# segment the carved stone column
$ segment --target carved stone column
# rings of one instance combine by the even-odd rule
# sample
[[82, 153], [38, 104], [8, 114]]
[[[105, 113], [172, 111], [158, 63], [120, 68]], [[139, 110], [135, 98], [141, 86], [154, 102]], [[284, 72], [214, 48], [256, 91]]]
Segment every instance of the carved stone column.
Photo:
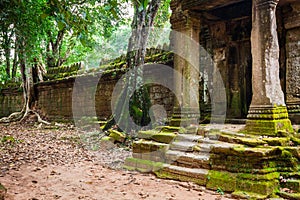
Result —
[[181, 11], [181, 10], [174, 13], [171, 18], [172, 28], [173, 30], [171, 38], [172, 47], [175, 53], [174, 56], [174, 69], [179, 73], [174, 73], [174, 84], [176, 93], [178, 98], [175, 104], [174, 114], [170, 125], [188, 125], [192, 123], [197, 123], [200, 116], [199, 112], [199, 43], [200, 25], [200, 21], [198, 18], [194, 17], [187, 11]]
[[254, 134], [275, 136], [280, 134], [282, 132], [291, 132], [293, 131], [290, 120], [288, 119], [288, 115], [284, 100], [284, 95], [281, 88], [279, 76], [279, 49], [276, 26], [276, 7], [279, 0], [253, 0], [252, 15], [252, 22], [251, 45], [253, 65], [252, 66], [252, 86], [253, 94], [251, 103], [247, 118], [246, 127], [247, 131]]

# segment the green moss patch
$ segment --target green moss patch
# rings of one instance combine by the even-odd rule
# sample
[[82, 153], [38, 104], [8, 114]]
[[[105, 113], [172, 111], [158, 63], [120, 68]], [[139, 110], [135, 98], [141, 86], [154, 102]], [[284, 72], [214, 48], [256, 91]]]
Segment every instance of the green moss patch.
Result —
[[173, 141], [176, 136], [176, 134], [172, 132], [159, 132], [155, 130], [149, 130], [147, 131], [139, 131], [138, 136], [138, 138], [150, 140], [154, 140], [154, 141], [168, 144], [172, 141]]
[[262, 174], [245, 173], [239, 173], [237, 176], [237, 178], [241, 180], [243, 179], [250, 180], [263, 181], [278, 180], [279, 176], [279, 173], [277, 172], [272, 172], [274, 173]]
[[241, 144], [249, 146], [254, 147], [267, 144], [268, 143], [258, 138], [250, 138], [242, 137], [232, 136], [224, 134], [220, 134], [219, 136], [219, 140], [222, 141], [232, 143]]
[[141, 140], [133, 142], [133, 146], [132, 144], [133, 149], [133, 153], [144, 153], [158, 151], [163, 153], [167, 151], [169, 146], [168, 144], [162, 143], [151, 141], [149, 141], [141, 139]]
[[220, 188], [224, 191], [232, 192], [233, 191], [236, 189], [236, 174], [223, 171], [216, 171], [210, 170], [207, 177], [208, 180], [207, 181], [206, 187], [210, 189], [216, 190], [216, 189]]
[[264, 195], [251, 192], [240, 191], [238, 190], [236, 191], [235, 191], [232, 193], [233, 197], [244, 199], [257, 200], [261, 200], [265, 199], [270, 195]]
[[255, 193], [263, 195], [271, 195], [274, 191], [274, 190], [278, 188], [279, 182], [278, 180], [266, 181], [255, 181], [243, 179], [238, 179], [237, 182], [237, 190], [240, 191]]
[[114, 130], [110, 129], [109, 132], [109, 137], [113, 138], [114, 141], [117, 141], [123, 143], [125, 141], [126, 137], [127, 136], [123, 133], [116, 130]]
[[262, 140], [266, 142], [267, 143], [269, 144], [267, 145], [274, 146], [287, 146], [289, 145], [289, 141], [290, 141], [288, 137], [269, 137], [267, 138], [263, 138]]

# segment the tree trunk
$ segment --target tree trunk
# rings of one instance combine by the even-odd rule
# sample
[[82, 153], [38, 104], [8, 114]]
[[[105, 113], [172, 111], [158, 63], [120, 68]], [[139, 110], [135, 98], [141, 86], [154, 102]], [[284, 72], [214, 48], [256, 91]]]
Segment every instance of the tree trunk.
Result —
[[65, 33], [65, 29], [59, 31], [54, 41], [52, 37], [53, 37], [51, 33], [49, 31], [48, 36], [50, 39], [49, 43], [47, 46], [47, 64], [49, 68], [57, 67], [61, 66], [63, 60], [62, 59], [60, 53], [60, 51]]
[[5, 53], [6, 63], [5, 71], [6, 71], [7, 78], [8, 78], [12, 77], [10, 75], [10, 48], [9, 47], [5, 49]]
[[[38, 113], [34, 110], [34, 106], [36, 102], [36, 96], [34, 88], [34, 83], [33, 70], [34, 70], [32, 66], [27, 66], [26, 63], [24, 48], [19, 48], [18, 55], [19, 53], [20, 69], [22, 81], [23, 92], [24, 104], [22, 109], [20, 112], [12, 113], [10, 116], [0, 119], [0, 123], [2, 122], [6, 123], [16, 121], [22, 121], [27, 117], [29, 113], [32, 113], [36, 115], [38, 119], [38, 122], [46, 124], [50, 124], [50, 123], [43, 120], [42, 119]], [[24, 44], [21, 45], [24, 47]]]
[[[162, 0], [153, 0], [148, 3], [148, 6], [143, 9], [140, 9], [142, 3], [137, 1], [134, 2], [134, 13], [133, 20], [131, 25], [132, 31], [131, 36], [128, 43], [127, 56], [127, 66], [129, 70], [133, 69], [134, 73], [132, 74], [128, 74], [125, 81], [125, 86], [120, 95], [118, 102], [116, 102], [116, 113], [113, 114], [114, 119], [119, 128], [128, 133], [130, 132], [132, 128], [128, 122], [128, 119], [132, 118], [135, 123], [140, 126], [144, 126], [148, 125], [150, 121], [149, 110], [151, 105], [148, 90], [143, 84], [143, 72], [141, 67], [144, 63], [146, 52], [146, 47], [150, 29], [153, 27], [153, 23], [159, 7]], [[108, 129], [113, 123], [112, 122], [113, 118], [112, 118], [104, 129]], [[128, 109], [126, 106], [129, 104], [129, 115], [128, 117], [128, 112], [124, 112]], [[128, 99], [128, 94], [133, 94], [133, 96]]]

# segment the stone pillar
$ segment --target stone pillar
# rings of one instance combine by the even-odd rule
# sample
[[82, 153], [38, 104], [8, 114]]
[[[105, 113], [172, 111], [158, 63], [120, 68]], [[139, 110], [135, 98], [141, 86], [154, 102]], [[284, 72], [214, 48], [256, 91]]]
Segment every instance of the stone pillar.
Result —
[[171, 122], [172, 125], [188, 125], [192, 123], [197, 123], [200, 116], [199, 112], [199, 45], [200, 23], [199, 19], [190, 15], [188, 11], [182, 11], [175, 13], [171, 16], [172, 29], [173, 29], [171, 41], [172, 43], [172, 47], [175, 53], [174, 56], [174, 69], [179, 73], [174, 73], [174, 83], [175, 89], [177, 96], [177, 101], [175, 102], [175, 106], [173, 119]]
[[288, 119], [288, 115], [284, 100], [284, 95], [281, 88], [279, 76], [279, 49], [276, 26], [276, 7], [279, 0], [253, 0], [252, 15], [252, 23], [251, 44], [252, 58], [253, 62], [252, 67], [252, 86], [253, 94], [251, 103], [247, 118], [246, 129], [249, 133], [264, 135], [276, 136], [283, 132], [291, 132], [293, 131], [290, 120]]

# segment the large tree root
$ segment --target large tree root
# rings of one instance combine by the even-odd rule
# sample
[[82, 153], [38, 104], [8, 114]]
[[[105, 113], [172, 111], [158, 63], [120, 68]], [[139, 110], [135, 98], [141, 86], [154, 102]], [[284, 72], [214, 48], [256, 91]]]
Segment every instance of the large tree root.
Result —
[[0, 123], [9, 123], [13, 122], [20, 121], [24, 115], [24, 111], [19, 111], [21, 112], [15, 112], [11, 114], [7, 117], [4, 117], [0, 119]]
[[37, 122], [43, 124], [47, 125], [51, 125], [51, 123], [42, 119], [40, 115], [40, 114], [35, 111], [30, 109], [26, 109], [26, 111], [22, 111], [13, 113], [7, 117], [4, 117], [0, 119], [0, 123], [5, 123], [20, 122], [20, 123], [24, 121], [29, 115], [30, 113], [34, 114], [37, 118]]

